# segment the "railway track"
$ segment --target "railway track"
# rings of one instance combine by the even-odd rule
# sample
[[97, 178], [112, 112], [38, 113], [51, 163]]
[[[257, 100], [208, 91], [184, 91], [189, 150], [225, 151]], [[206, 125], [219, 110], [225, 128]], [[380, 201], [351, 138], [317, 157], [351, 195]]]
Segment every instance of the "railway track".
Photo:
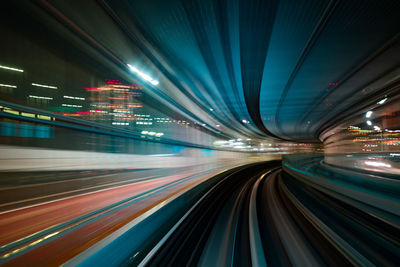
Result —
[[205, 193], [202, 197], [169, 232], [140, 262], [129, 262], [133, 265], [148, 266], [316, 266], [328, 265], [333, 266], [347, 266], [351, 265], [374, 266], [378, 265], [395, 266], [400, 262], [399, 253], [399, 228], [388, 222], [383, 221], [372, 213], [367, 213], [356, 205], [351, 205], [308, 184], [283, 172], [278, 161], [246, 166], [226, 176]]

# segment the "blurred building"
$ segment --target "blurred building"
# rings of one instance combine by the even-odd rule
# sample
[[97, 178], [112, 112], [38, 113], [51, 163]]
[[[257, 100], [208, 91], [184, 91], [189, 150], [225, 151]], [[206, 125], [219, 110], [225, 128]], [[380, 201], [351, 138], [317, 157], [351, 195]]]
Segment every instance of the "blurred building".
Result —
[[84, 88], [91, 93], [89, 98], [88, 98], [90, 109], [84, 113], [81, 113], [83, 118], [94, 121], [119, 126], [131, 126], [136, 123], [138, 113], [143, 106], [139, 99], [143, 96], [143, 91], [142, 93], [143, 85], [135, 84], [125, 84], [118, 80], [105, 79], [106, 84], [102, 86], [94, 88]]

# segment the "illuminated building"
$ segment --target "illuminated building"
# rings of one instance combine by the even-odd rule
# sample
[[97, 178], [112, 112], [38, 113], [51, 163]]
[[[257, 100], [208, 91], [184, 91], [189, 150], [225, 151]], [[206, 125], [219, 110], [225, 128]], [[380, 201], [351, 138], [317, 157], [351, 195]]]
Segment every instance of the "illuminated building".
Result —
[[88, 118], [88, 119], [109, 124], [116, 126], [128, 126], [133, 124], [136, 119], [135, 115], [143, 106], [138, 99], [143, 95], [142, 91], [143, 85], [135, 84], [126, 84], [116, 80], [105, 79], [106, 84], [96, 88], [86, 88], [86, 90], [90, 92], [90, 96], [88, 99], [90, 103], [90, 110], [86, 113]]

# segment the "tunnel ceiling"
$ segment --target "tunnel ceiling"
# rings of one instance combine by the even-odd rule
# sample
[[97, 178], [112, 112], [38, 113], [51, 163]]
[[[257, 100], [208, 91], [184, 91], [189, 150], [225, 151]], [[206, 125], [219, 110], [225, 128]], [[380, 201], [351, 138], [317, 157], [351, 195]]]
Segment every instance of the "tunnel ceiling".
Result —
[[128, 63], [145, 69], [160, 81], [159, 86], [153, 86], [154, 91], [194, 120], [206, 123], [208, 127], [231, 136], [238, 135], [253, 137], [302, 141], [318, 141], [317, 133], [344, 110], [369, 97], [377, 96], [382, 89], [399, 80], [400, 73], [400, 1], [378, 1], [374, 0], [350, 1], [299, 0], [295, 1], [231, 0], [220, 1], [202, 0], [153, 0], [85, 1], [85, 4], [66, 1], [37, 1], [37, 5], [61, 20], [79, 28], [81, 34], [109, 53], [118, 66], [126, 69]]

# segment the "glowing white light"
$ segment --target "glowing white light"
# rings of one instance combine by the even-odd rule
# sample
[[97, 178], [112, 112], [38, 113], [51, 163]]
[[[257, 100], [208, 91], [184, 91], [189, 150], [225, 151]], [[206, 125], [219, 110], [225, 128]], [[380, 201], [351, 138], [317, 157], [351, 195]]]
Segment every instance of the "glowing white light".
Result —
[[370, 166], [379, 167], [385, 167], [390, 168], [393, 167], [389, 164], [383, 163], [384, 162], [369, 161], [365, 161], [365, 164]]
[[156, 133], [155, 135], [156, 137], [160, 137], [164, 135], [164, 133]]
[[241, 146], [245, 144], [242, 142], [235, 142], [230, 145], [235, 146]]
[[141, 134], [148, 134], [148, 131], [142, 131]]
[[215, 110], [211, 108], [208, 110], [213, 111]]
[[129, 68], [133, 71], [138, 73], [139, 71], [139, 70], [129, 64], [127, 64]]
[[382, 129], [381, 128], [377, 126], [374, 126], [374, 129], [378, 131]]
[[381, 104], [385, 103], [388, 98], [385, 98], [377, 102], [377, 104]]
[[1, 65], [0, 64], [0, 68], [19, 72], [24, 72], [24, 70], [10, 67], [5, 66]]
[[366, 114], [366, 117], [369, 118], [372, 114], [373, 112], [372, 111], [368, 111]]
[[359, 130], [360, 128], [356, 126], [349, 126], [349, 129], [354, 129]]
[[220, 127], [219, 123], [218, 125], [217, 123], [216, 127]]
[[136, 73], [145, 80], [148, 81], [154, 85], [158, 85], [159, 83], [158, 81], [153, 79], [148, 75], [142, 72], [136, 68], [129, 64], [127, 64], [127, 65], [131, 71], [135, 72]]
[[151, 136], [156, 134], [156, 132], [148, 132], [148, 135], [152, 135]]
[[17, 88], [17, 86], [13, 85], [4, 84], [0, 84], [1, 87], [15, 88]]
[[63, 96], [64, 98], [71, 99], [81, 100], [85, 100], [86, 99], [81, 97], [67, 96]]
[[82, 107], [82, 105], [76, 105], [66, 104], [62, 104], [62, 106], [69, 107]]
[[214, 141], [213, 144], [217, 146], [221, 146], [226, 144], [229, 142], [222, 140], [216, 140], [218, 141]]
[[365, 122], [369, 125], [372, 125], [372, 122], [368, 120], [368, 121]]
[[54, 98], [41, 96], [29, 95], [30, 98], [43, 99], [50, 100], [54, 100], [52, 99]]
[[129, 123], [119, 122], [112, 122], [112, 125], [129, 125]]
[[146, 74], [142, 73], [139, 73], [139, 77], [140, 76], [146, 80], [147, 81], [152, 82], [152, 78]]
[[39, 84], [35, 83], [31, 83], [33, 86], [42, 87], [44, 88], [57, 89], [57, 87], [48, 85]]

